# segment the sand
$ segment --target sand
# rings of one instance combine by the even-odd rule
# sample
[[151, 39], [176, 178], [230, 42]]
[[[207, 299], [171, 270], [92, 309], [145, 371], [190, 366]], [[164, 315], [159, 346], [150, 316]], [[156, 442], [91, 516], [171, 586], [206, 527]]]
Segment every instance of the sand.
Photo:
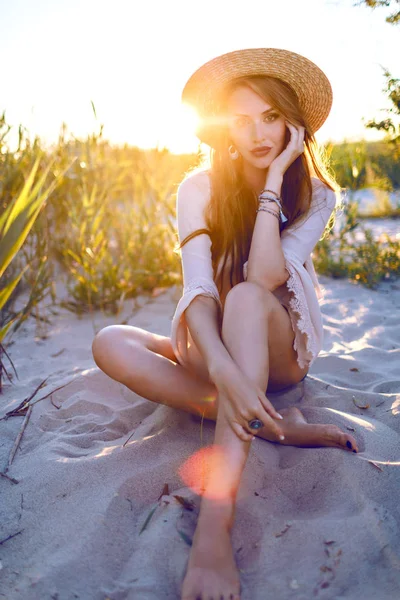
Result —
[[[0, 418], [16, 407], [48, 376], [46, 384], [34, 400], [67, 383], [50, 397], [35, 404], [17, 452], [7, 474], [17, 482], [1, 477], [0, 599], [71, 600], [179, 599], [200, 502], [201, 452], [213, 443], [214, 422], [204, 420], [201, 438], [200, 418], [144, 399], [99, 371], [90, 352], [94, 332], [116, 320], [98, 313], [79, 318], [62, 309], [41, 340], [33, 317], [23, 325], [8, 348], [20, 378], [12, 383], [4, 382]], [[303, 448], [276, 445], [257, 438], [253, 443], [239, 489], [233, 543], [242, 584], [242, 600], [288, 599], [391, 600], [400, 597], [400, 469], [400, 281], [384, 282], [374, 292], [350, 281], [318, 277], [326, 292], [321, 304], [325, 336], [323, 349], [303, 383], [269, 396], [278, 409], [293, 405], [300, 408], [309, 422], [336, 424], [354, 434], [361, 452], [355, 454], [334, 448]], [[173, 287], [155, 298], [139, 298], [140, 308], [132, 315], [133, 301], [127, 301], [118, 319], [167, 336], [180, 291]], [[0, 467], [3, 471], [24, 418], [19, 416], [1, 420]], [[186, 508], [176, 495], [189, 501]]]

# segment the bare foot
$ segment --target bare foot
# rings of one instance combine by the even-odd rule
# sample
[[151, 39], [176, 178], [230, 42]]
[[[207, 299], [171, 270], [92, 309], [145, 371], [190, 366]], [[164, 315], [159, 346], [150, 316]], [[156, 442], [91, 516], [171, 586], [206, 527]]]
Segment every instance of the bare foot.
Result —
[[351, 435], [342, 431], [338, 426], [329, 424], [312, 424], [307, 422], [300, 410], [296, 407], [291, 407], [286, 409], [282, 409], [280, 412], [284, 418], [283, 420], [276, 420], [285, 435], [285, 440], [281, 441], [276, 438], [273, 439], [268, 432], [265, 436], [262, 432], [262, 428], [256, 435], [265, 439], [287, 445], [291, 445], [303, 447], [334, 447], [343, 449], [352, 452], [358, 452], [358, 447], [355, 438]]
[[194, 537], [186, 574], [183, 583], [181, 595], [182, 600], [240, 600], [240, 582], [239, 575], [234, 559], [229, 530], [225, 525], [213, 520], [201, 520], [201, 516]]

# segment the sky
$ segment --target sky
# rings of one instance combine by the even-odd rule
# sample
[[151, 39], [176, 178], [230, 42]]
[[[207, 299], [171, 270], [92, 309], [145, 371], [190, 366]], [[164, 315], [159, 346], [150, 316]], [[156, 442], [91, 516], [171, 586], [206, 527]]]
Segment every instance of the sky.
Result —
[[[72, 135], [82, 137], [99, 130], [100, 124], [104, 125], [103, 136], [112, 143], [147, 147], [165, 146], [175, 153], [196, 151], [199, 142], [193, 133], [193, 121], [181, 105], [181, 92], [188, 78], [202, 64], [220, 54], [243, 48], [262, 47], [283, 48], [304, 55], [318, 65], [328, 77], [333, 89], [333, 105], [328, 119], [316, 134], [317, 142], [368, 139], [378, 139], [382, 134], [364, 127], [362, 120], [385, 115], [379, 110], [391, 106], [382, 90], [385, 84], [382, 67], [389, 69], [395, 77], [399, 77], [400, 27], [384, 22], [391, 9], [356, 6], [357, 0], [140, 0], [0, 0], [0, 54], [2, 58], [0, 98], [0, 115], [5, 109], [7, 123], [13, 126], [12, 134], [16, 137], [18, 125], [22, 124], [32, 137], [38, 134], [46, 144], [56, 141], [63, 121]], [[93, 113], [91, 100], [95, 105], [97, 120]]]

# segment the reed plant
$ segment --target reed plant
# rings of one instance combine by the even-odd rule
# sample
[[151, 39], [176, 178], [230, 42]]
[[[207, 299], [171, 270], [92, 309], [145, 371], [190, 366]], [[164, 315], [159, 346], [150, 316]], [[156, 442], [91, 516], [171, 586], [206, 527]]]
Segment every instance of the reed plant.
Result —
[[313, 262], [317, 273], [336, 278], [347, 278], [358, 282], [371, 289], [376, 289], [380, 281], [389, 279], [394, 280], [400, 276], [400, 239], [392, 238], [387, 234], [383, 234], [378, 240], [374, 238], [372, 230], [365, 227], [361, 227], [365, 240], [359, 241], [356, 237], [356, 230], [360, 228], [357, 202], [351, 199], [344, 203], [343, 214], [344, 218], [336, 232], [333, 228], [317, 244], [313, 252]]
[[2, 388], [2, 377], [4, 372], [11, 381], [3, 359], [6, 353], [3, 342], [12, 329], [16, 331], [43, 297], [49, 285], [49, 281], [45, 279], [44, 273], [45, 255], [41, 256], [39, 269], [30, 277], [31, 285], [28, 301], [18, 309], [14, 311], [14, 302], [17, 288], [23, 277], [29, 278], [33, 263], [29, 260], [16, 267], [13, 263], [13, 269], [8, 269], [21, 248], [46, 201], [57, 186], [63, 173], [55, 177], [51, 177], [52, 161], [48, 164], [41, 174], [37, 176], [39, 166], [43, 156], [39, 152], [21, 189], [10, 201], [0, 215], [0, 277], [2, 284], [0, 292], [0, 392]]
[[[72, 152], [78, 159], [53, 198], [47, 216], [53, 225], [53, 252], [64, 276], [69, 297], [62, 301], [62, 305], [79, 314], [97, 309], [113, 313], [118, 313], [123, 300], [151, 291], [156, 287], [166, 287], [182, 281], [179, 271], [179, 260], [173, 250], [176, 239], [175, 222], [175, 190], [194, 157], [175, 157], [165, 150], [142, 151], [136, 148], [110, 146], [98, 133], [83, 143], [75, 141]], [[57, 149], [58, 156], [62, 157], [63, 142]]]

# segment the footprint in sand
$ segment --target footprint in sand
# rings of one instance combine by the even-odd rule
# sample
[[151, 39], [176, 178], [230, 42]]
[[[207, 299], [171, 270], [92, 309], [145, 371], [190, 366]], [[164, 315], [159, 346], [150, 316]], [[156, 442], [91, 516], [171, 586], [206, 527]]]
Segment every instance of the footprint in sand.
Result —
[[383, 382], [382, 382], [373, 387], [373, 392], [378, 393], [380, 393], [395, 394], [400, 392], [400, 380], [391, 380]]
[[[97, 448], [99, 443], [111, 441], [126, 437], [132, 429], [131, 419], [127, 418], [126, 410], [116, 410], [106, 405], [89, 401], [75, 395], [64, 402], [63, 407], [59, 409], [53, 408], [39, 418], [38, 425], [43, 432], [50, 432], [57, 435], [57, 440], [60, 444], [57, 450], [62, 456], [67, 456], [66, 447], [71, 446], [85, 450], [95, 447]], [[73, 450], [72, 455], [76, 455]]]

